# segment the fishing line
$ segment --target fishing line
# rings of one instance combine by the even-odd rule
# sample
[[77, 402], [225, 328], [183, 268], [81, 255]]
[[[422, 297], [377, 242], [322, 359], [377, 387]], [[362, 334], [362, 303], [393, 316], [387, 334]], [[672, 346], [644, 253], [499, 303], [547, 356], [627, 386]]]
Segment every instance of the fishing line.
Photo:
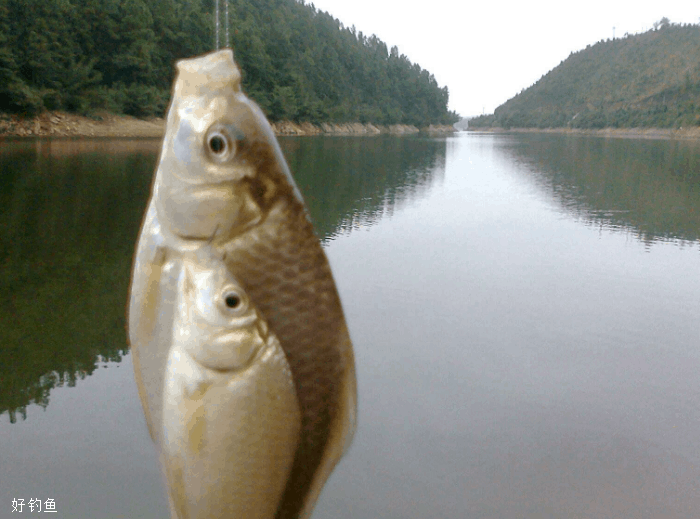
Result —
[[220, 48], [219, 45], [219, 0], [216, 0], [215, 3], [215, 42], [214, 46], [216, 51]]
[[[216, 0], [215, 3], [214, 13], [215, 35], [215, 40], [214, 45], [216, 50], [220, 49], [220, 5], [219, 0]], [[224, 13], [225, 35], [225, 43], [224, 47], [227, 48], [230, 46], [229, 29], [229, 0], [224, 0]]]
[[229, 49], [229, 1], [225, 0], [225, 47]]

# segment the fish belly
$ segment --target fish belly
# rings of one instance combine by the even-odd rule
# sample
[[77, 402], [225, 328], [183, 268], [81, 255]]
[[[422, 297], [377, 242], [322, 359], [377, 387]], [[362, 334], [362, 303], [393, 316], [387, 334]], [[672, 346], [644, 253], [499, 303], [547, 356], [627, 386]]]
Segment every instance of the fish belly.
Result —
[[278, 341], [273, 338], [266, 349], [253, 365], [241, 372], [226, 375], [202, 368], [175, 348], [169, 354], [167, 380], [164, 392], [163, 455], [172, 506], [179, 519], [274, 518], [293, 463], [299, 439], [301, 417], [289, 366]]

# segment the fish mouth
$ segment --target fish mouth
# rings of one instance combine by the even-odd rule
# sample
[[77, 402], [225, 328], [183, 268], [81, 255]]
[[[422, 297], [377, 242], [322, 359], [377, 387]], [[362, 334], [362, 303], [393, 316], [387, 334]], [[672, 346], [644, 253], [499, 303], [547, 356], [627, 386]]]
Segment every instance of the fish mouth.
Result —
[[[270, 335], [266, 323], [259, 321], [255, 323], [236, 330], [225, 329], [214, 333], [203, 347], [195, 352], [190, 352], [190, 356], [199, 364], [206, 368], [222, 373], [227, 373], [244, 370], [255, 364], [271, 347]], [[256, 319], [258, 316], [251, 315], [250, 320]]]
[[215, 235], [230, 237], [238, 235], [250, 227], [259, 223], [263, 218], [263, 210], [249, 191], [235, 182], [223, 182], [176, 188], [162, 195], [157, 204], [157, 209], [173, 235], [185, 240], [209, 240]]

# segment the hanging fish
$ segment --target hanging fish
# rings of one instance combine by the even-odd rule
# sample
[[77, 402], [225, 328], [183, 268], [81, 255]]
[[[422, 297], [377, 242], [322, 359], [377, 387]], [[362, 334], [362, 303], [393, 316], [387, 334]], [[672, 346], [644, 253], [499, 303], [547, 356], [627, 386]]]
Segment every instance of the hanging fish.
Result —
[[168, 483], [171, 508], [176, 516], [184, 518], [243, 517], [273, 517], [289, 476], [299, 440], [301, 415], [289, 365], [279, 342], [242, 287], [210, 249], [204, 247], [195, 254], [185, 254], [178, 279], [176, 308], [173, 329], [173, 341], [166, 363], [163, 409], [163, 437], [162, 454]]
[[[275, 508], [277, 519], [308, 517], [330, 473], [348, 447], [355, 429], [356, 383], [352, 346], [328, 261], [310, 223], [305, 207], [270, 126], [259, 108], [241, 92], [241, 76], [229, 49], [178, 62], [177, 71], [162, 149], [133, 264], [128, 316], [129, 340], [132, 348], [136, 379], [150, 434], [163, 453], [164, 433], [175, 420], [163, 403], [173, 381], [168, 362], [175, 343], [173, 332], [178, 315], [179, 288], [187, 256], [203, 246], [222, 261], [228, 274], [237, 282], [280, 343], [290, 367], [302, 424], [286, 486]], [[226, 434], [227, 423], [217, 423], [222, 452], [242, 438]], [[201, 492], [202, 500], [221, 494], [213, 479]], [[253, 491], [267, 493], [266, 481], [258, 481]], [[238, 409], [234, 415], [243, 416], [254, 409]], [[162, 454], [165, 473], [170, 470], [168, 458]], [[253, 510], [249, 517], [269, 517]], [[237, 424], [227, 424], [233, 432]]]

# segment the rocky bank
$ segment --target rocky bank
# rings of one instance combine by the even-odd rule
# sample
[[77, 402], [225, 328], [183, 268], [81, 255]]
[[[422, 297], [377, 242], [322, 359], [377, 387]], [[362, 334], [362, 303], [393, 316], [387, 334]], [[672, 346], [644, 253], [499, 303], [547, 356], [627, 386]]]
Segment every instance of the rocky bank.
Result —
[[470, 127], [468, 131], [476, 133], [543, 133], [558, 134], [581, 135], [614, 138], [653, 139], [671, 139], [700, 140], [700, 127], [684, 127], [675, 129], [655, 128], [614, 128], [592, 129], [560, 128], [548, 128], [544, 129], [528, 128], [516, 128], [504, 129], [499, 127], [487, 128], [482, 128]]
[[[139, 138], [150, 137], [159, 138], [164, 135], [166, 121], [162, 118], [140, 119], [128, 116], [119, 116], [108, 113], [100, 113], [92, 117], [88, 117], [62, 112], [47, 112], [32, 118], [24, 118], [14, 115], [0, 114], [0, 136], [17, 136], [21, 137], [38, 136], [67, 137], [134, 137]], [[294, 123], [287, 120], [272, 124], [273, 129], [277, 135], [318, 135], [322, 134], [339, 135], [364, 135], [391, 134], [402, 135], [416, 133], [423, 131], [431, 133], [450, 133], [456, 131], [451, 125], [432, 125], [422, 129], [407, 125], [393, 125], [387, 126], [357, 123], [323, 123], [316, 125], [309, 123]]]

